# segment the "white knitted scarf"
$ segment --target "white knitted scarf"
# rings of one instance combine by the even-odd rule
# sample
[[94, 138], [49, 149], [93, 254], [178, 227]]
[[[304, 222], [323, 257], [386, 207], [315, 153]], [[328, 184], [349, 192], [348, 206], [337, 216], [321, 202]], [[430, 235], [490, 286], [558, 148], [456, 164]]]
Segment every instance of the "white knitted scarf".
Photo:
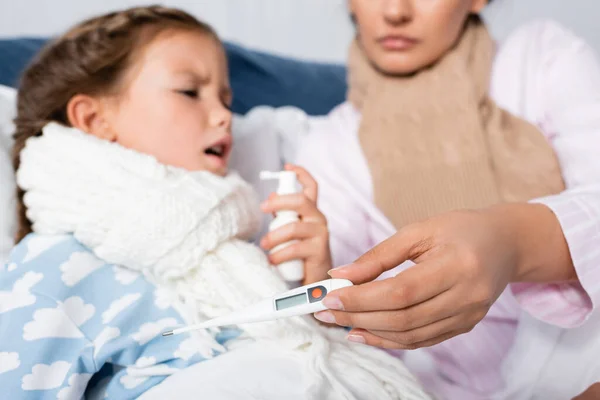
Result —
[[[235, 174], [220, 177], [205, 171], [193, 172], [160, 164], [155, 158], [55, 123], [49, 123], [41, 136], [30, 138], [21, 154], [21, 161], [17, 176], [18, 185], [26, 191], [24, 199], [34, 231], [41, 234], [71, 234], [103, 260], [140, 272], [161, 290], [170, 294], [171, 303], [190, 324], [227, 313], [288, 289], [259, 248], [245, 241], [258, 227], [259, 216], [256, 196], [251, 187]], [[380, 350], [347, 342], [342, 329], [323, 328], [310, 317], [296, 317], [272, 322], [242, 325], [245, 334], [271, 348], [276, 344], [293, 357], [302, 357], [307, 379], [307, 399], [428, 399], [418, 383], [399, 360]], [[200, 338], [206, 346], [220, 347], [206, 330]]]

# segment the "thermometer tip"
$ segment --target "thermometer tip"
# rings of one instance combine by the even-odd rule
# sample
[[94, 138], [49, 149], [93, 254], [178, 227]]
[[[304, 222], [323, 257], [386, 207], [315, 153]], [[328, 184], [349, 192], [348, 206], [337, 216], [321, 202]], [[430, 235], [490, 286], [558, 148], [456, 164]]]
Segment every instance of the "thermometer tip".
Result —
[[171, 336], [175, 333], [172, 331], [169, 331], [162, 333], [163, 338], [164, 337]]

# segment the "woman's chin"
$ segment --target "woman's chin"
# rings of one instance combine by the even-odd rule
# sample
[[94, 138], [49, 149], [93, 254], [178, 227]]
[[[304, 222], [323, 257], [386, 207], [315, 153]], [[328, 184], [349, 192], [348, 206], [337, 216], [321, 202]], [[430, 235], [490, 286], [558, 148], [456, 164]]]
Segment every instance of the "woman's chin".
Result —
[[386, 51], [380, 53], [373, 61], [374, 67], [385, 75], [398, 76], [407, 76], [412, 75], [431, 64], [433, 62], [423, 57], [420, 57], [416, 54], [409, 52], [404, 52]]

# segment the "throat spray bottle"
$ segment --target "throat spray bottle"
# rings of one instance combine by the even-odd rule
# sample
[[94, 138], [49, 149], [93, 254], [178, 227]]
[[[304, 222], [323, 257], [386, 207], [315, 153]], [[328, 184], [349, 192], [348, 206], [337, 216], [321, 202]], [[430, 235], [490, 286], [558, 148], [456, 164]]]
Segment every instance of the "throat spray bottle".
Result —
[[[278, 172], [262, 171], [260, 174], [260, 180], [269, 180], [278, 179], [279, 181], [277, 192], [278, 195], [286, 195], [298, 193], [300, 191], [298, 186], [296, 173], [292, 171], [284, 171]], [[290, 283], [297, 284], [304, 279], [304, 262], [300, 259], [296, 260], [292, 260], [282, 263], [277, 266], [279, 272], [285, 281]], [[299, 216], [297, 212], [289, 210], [281, 210], [275, 214], [275, 219], [269, 224], [269, 232], [287, 224], [299, 221]], [[298, 241], [293, 240], [279, 245], [272, 249], [270, 255]]]

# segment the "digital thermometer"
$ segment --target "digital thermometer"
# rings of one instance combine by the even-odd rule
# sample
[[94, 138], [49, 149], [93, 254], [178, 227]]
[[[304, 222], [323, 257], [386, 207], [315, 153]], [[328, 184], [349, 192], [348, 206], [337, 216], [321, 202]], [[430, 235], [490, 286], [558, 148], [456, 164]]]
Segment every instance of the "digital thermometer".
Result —
[[353, 285], [351, 281], [344, 279], [330, 279], [318, 282], [293, 289], [279, 295], [262, 300], [255, 304], [224, 316], [215, 318], [201, 323], [177, 329], [163, 333], [162, 336], [169, 336], [205, 328], [275, 320], [288, 317], [304, 315], [321, 311], [328, 309], [323, 305], [322, 301], [329, 292]]

